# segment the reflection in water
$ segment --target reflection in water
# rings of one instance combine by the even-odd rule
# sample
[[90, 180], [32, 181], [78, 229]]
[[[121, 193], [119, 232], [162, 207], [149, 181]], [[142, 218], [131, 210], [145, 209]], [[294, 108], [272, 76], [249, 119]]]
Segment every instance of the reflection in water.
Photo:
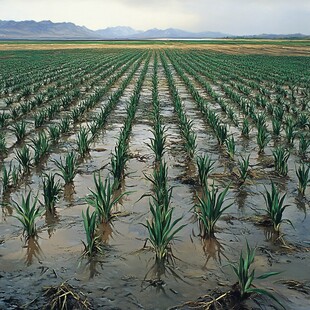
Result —
[[[125, 199], [126, 201], [126, 195], [122, 194], [124, 193], [125, 185], [125, 179], [121, 180], [120, 187], [116, 190], [114, 191], [113, 196], [113, 200], [116, 199], [121, 196], [121, 197], [118, 201], [113, 207], [113, 213], [120, 213], [124, 210], [123, 203]], [[111, 184], [113, 183], [112, 181]]]
[[185, 167], [185, 172], [187, 177], [193, 179], [195, 179], [197, 175], [197, 171], [195, 162], [192, 160], [188, 158], [185, 163], [186, 164]]
[[284, 243], [285, 243], [282, 235], [280, 235], [280, 233], [275, 231], [272, 225], [267, 227], [263, 227], [264, 234], [265, 238], [266, 241], [271, 242], [274, 244], [279, 243], [279, 242], [283, 244]]
[[268, 166], [269, 163], [270, 165], [270, 158], [266, 156], [264, 150], [262, 152], [258, 152], [258, 154], [257, 159], [256, 159], [258, 163], [264, 167]]
[[297, 251], [298, 249], [298, 244], [297, 246], [287, 241], [284, 237], [284, 235], [274, 231], [275, 230], [268, 228], [270, 229], [264, 229], [264, 233], [266, 240], [273, 243], [274, 245], [279, 246], [283, 249], [289, 250], [290, 251], [292, 250]]
[[309, 200], [306, 205], [306, 200], [300, 193], [295, 199], [296, 205], [298, 209], [304, 212], [304, 220], [306, 219], [307, 215], [307, 207], [305, 206], [310, 205], [309, 204]]
[[33, 259], [36, 258], [39, 262], [41, 257], [43, 253], [39, 245], [36, 237], [31, 237], [27, 240], [27, 244], [25, 246], [27, 250], [26, 249], [26, 253], [25, 262], [27, 266], [29, 266], [33, 263]]
[[102, 267], [103, 262], [99, 260], [95, 257], [90, 257], [85, 264], [81, 265], [82, 261], [80, 261], [79, 266], [84, 273], [85, 271], [88, 275], [89, 273], [89, 279], [91, 279], [95, 277], [96, 276], [101, 274], [98, 270], [98, 266], [102, 269], [103, 269], [103, 265]]
[[[161, 292], [165, 294], [166, 294], [165, 289], [166, 282], [162, 279], [172, 277], [177, 281], [179, 280], [185, 283], [187, 283], [184, 279], [184, 277], [182, 277], [176, 272], [177, 268], [175, 266], [174, 260], [169, 260], [169, 262], [162, 260], [155, 259], [155, 261], [148, 270], [142, 282], [141, 286], [146, 285], [141, 289], [144, 290], [151, 286], [156, 288], [156, 293]], [[150, 260], [153, 262], [154, 259]]]
[[6, 193], [3, 193], [1, 204], [3, 217], [4, 219], [8, 216], [11, 216], [13, 213], [13, 209], [10, 203], [9, 204], [10, 194], [9, 192], [4, 192]]
[[242, 135], [239, 137], [241, 137], [240, 141], [243, 148], [243, 151], [246, 151], [249, 147], [249, 145], [250, 139], [249, 139], [246, 137]]
[[104, 244], [108, 244], [109, 240], [112, 236], [113, 232], [112, 225], [111, 223], [103, 223], [99, 225], [99, 229], [98, 232], [101, 239]]
[[240, 209], [244, 209], [246, 198], [247, 200], [248, 192], [242, 189], [242, 186], [239, 191], [237, 193], [235, 197], [237, 198], [235, 200], [239, 208]]
[[202, 243], [203, 247], [203, 250], [206, 256], [206, 261], [203, 267], [203, 269], [207, 269], [207, 265], [209, 261], [211, 258], [215, 261], [220, 263], [221, 265], [222, 261], [222, 257], [226, 258], [228, 261], [228, 257], [224, 254], [225, 249], [223, 245], [219, 242], [217, 238], [213, 237], [211, 238], [205, 239], [201, 238]]
[[88, 265], [89, 271], [89, 279], [91, 279], [98, 275], [100, 275], [100, 273], [97, 269], [98, 265], [99, 264], [102, 270], [102, 262], [95, 259], [96, 258], [91, 258]]
[[226, 149], [227, 148], [223, 145], [219, 146], [218, 147], [219, 156], [218, 158], [219, 166], [224, 168], [223, 173], [223, 174], [227, 176], [227, 175], [231, 175], [235, 166], [235, 164], [234, 160], [231, 160], [228, 155]]
[[227, 159], [226, 160], [227, 173], [230, 175], [232, 175], [234, 172], [235, 164], [233, 160], [229, 158]]
[[70, 184], [65, 184], [63, 193], [64, 195], [64, 200], [68, 202], [69, 205], [67, 206], [73, 206], [74, 199], [75, 189], [74, 183], [68, 183]]
[[287, 177], [283, 177], [281, 178], [280, 178], [276, 180], [277, 184], [279, 190], [283, 192], [288, 192], [288, 184], [287, 184], [288, 179]]
[[51, 212], [47, 210], [45, 214], [45, 221], [47, 225], [47, 229], [49, 237], [50, 238], [56, 230], [56, 224], [59, 223], [60, 220], [58, 215], [57, 214], [55, 210], [54, 213], [51, 213]]

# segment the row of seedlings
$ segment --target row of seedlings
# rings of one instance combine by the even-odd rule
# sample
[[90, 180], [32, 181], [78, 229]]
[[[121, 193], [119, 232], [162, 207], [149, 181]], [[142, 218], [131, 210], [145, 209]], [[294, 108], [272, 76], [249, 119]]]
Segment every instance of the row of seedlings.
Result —
[[[272, 116], [272, 127], [273, 135], [276, 139], [279, 136], [282, 125], [285, 130], [285, 136], [288, 146], [292, 146], [294, 139], [296, 136], [296, 129], [305, 129], [309, 123], [309, 118], [306, 113], [298, 113], [296, 109], [293, 117], [297, 118], [296, 122], [293, 122], [291, 116], [284, 117], [285, 109], [279, 102], [281, 102], [277, 94], [276, 102], [268, 103], [267, 98], [270, 102], [270, 95], [264, 95], [265, 91], [255, 97], [255, 99], [248, 100], [248, 95], [244, 98], [223, 84], [220, 84], [223, 90], [230, 99], [237, 104], [245, 115], [253, 120], [255, 126], [260, 127], [259, 113], [255, 109], [255, 105], [262, 107], [266, 112]], [[264, 144], [268, 143], [270, 138], [266, 130], [259, 128], [257, 139], [260, 151], [264, 148]], [[299, 156], [305, 153], [304, 149], [309, 147], [309, 137], [305, 136], [302, 132], [298, 135], [300, 136], [299, 151]], [[248, 136], [249, 130], [249, 126], [247, 118], [244, 118], [242, 133]], [[195, 68], [201, 67], [201, 59], [198, 60], [200, 61], [195, 63]], [[249, 92], [245, 92], [246, 95]]]
[[[32, 159], [29, 147], [26, 145], [20, 150], [16, 150], [16, 159], [19, 164], [17, 167], [10, 164], [8, 170], [4, 164], [2, 168], [2, 171], [5, 188], [6, 189], [10, 187], [16, 187], [19, 180], [20, 182], [20, 176], [27, 174], [32, 166]], [[48, 151], [50, 142], [55, 146], [58, 142], [62, 134], [66, 134], [70, 129], [71, 122], [72, 117], [67, 116], [62, 118], [58, 125], [52, 125], [48, 127], [49, 137], [46, 139], [43, 138], [47, 136], [44, 131], [41, 135], [41, 139], [38, 138], [39, 143], [35, 147], [35, 151], [36, 149], [40, 159]], [[84, 113], [95, 106], [114, 84], [129, 68], [139, 57], [138, 55], [124, 66], [122, 68], [117, 74], [112, 76], [106, 83], [105, 87], [96, 90], [94, 94], [90, 95], [87, 99], [80, 103], [80, 111], [82, 112], [79, 117], [82, 117], [82, 113]], [[133, 76], [139, 65], [139, 63], [134, 66], [134, 67], [127, 79], [122, 84], [118, 90], [112, 95], [105, 109], [102, 109], [100, 114], [105, 120], [112, 107], [121, 95], [124, 90]], [[81, 142], [77, 141], [79, 147], [80, 143], [83, 151], [83, 137], [86, 136], [82, 134], [80, 137]], [[119, 67], [123, 65], [125, 60], [118, 64]], [[89, 147], [90, 140], [87, 139], [87, 144]], [[67, 156], [70, 157], [73, 155], [69, 152]], [[79, 120], [73, 120], [76, 122]]]
[[[76, 102], [80, 95], [80, 90], [77, 88], [71, 92], [67, 92], [64, 96], [59, 99], [51, 102], [48, 108], [43, 109], [40, 113], [35, 114], [34, 118], [34, 122], [35, 128], [42, 127], [46, 120], [50, 120], [58, 113], [62, 110], [68, 110], [72, 104]], [[111, 68], [111, 64], [114, 62], [110, 62], [105, 68], [106, 70], [100, 75], [95, 77], [95, 80], [98, 81], [98, 78], [105, 79], [111, 75], [118, 68], [128, 61], [129, 56], [121, 57], [117, 63], [115, 63], [115, 66]], [[22, 120], [22, 121], [14, 124], [12, 128], [17, 139], [17, 143], [20, 144], [27, 135], [26, 126], [26, 122]], [[79, 110], [73, 109], [71, 117], [74, 121], [76, 116], [79, 116], [78, 111]], [[14, 144], [13, 146], [10, 148], [14, 148]]]
[[[195, 212], [198, 219], [200, 230], [200, 236], [203, 238], [214, 238], [215, 228], [216, 223], [225, 211], [233, 204], [225, 205], [225, 200], [229, 187], [228, 185], [221, 193], [219, 187], [215, 187], [214, 182], [210, 189], [208, 185], [208, 177], [213, 168], [214, 164], [206, 154], [205, 156], [197, 157], [197, 163], [199, 179], [199, 182], [202, 189], [202, 193], [201, 197], [197, 196], [198, 202], [195, 206]], [[233, 268], [238, 278], [240, 293], [241, 297], [240, 300], [244, 299], [253, 289], [252, 285], [253, 280], [250, 279], [249, 270], [254, 260], [255, 249], [251, 249], [247, 243], [247, 257], [251, 256], [251, 260], [249, 260], [247, 264], [234, 265]], [[249, 157], [245, 158], [242, 157], [242, 162], [239, 161], [239, 169], [242, 182], [244, 182], [248, 175]], [[267, 214], [274, 225], [276, 232], [279, 228], [279, 223], [276, 223], [276, 219], [279, 215], [272, 217], [274, 210], [274, 206], [272, 211], [267, 203]], [[278, 302], [276, 298], [267, 291], [258, 289], [260, 295], [261, 294], [269, 296]], [[284, 205], [280, 205], [278, 212], [282, 212], [286, 208]], [[242, 252], [240, 255], [240, 261], [245, 261]], [[275, 274], [271, 272], [268, 276]], [[267, 190], [266, 197], [267, 197], [269, 193]], [[281, 219], [281, 222], [287, 220]], [[184, 80], [190, 81], [185, 78]]]
[[226, 148], [226, 152], [230, 159], [234, 160], [235, 155], [236, 151], [236, 143], [233, 135], [228, 136], [228, 131], [226, 123], [222, 125], [218, 123], [218, 118], [215, 112], [210, 108], [210, 104], [200, 95], [195, 86], [186, 75], [182, 70], [181, 67], [200, 84], [203, 85], [210, 97], [221, 106], [223, 111], [228, 111], [228, 116], [233, 122], [237, 129], [238, 127], [238, 120], [235, 114], [231, 112], [232, 110], [222, 108], [227, 105], [214, 91], [211, 86], [207, 83], [202, 84], [203, 80], [191, 67], [186, 65], [186, 62], [177, 60], [176, 57], [172, 57], [168, 52], [167, 54], [170, 60], [175, 69], [184, 82], [186, 86], [193, 98], [198, 104], [200, 110], [206, 117], [208, 124], [212, 127], [216, 134], [218, 141], [220, 145], [225, 144]]
[[152, 112], [153, 120], [153, 137], [148, 145], [154, 153], [155, 157], [154, 167], [152, 176], [145, 176], [152, 184], [152, 194], [145, 194], [150, 197], [149, 205], [151, 213], [151, 219], [148, 219], [145, 226], [147, 228], [148, 234], [144, 247], [146, 247], [148, 241], [150, 242], [152, 249], [155, 253], [156, 259], [156, 263], [163, 264], [173, 258], [171, 247], [171, 243], [175, 237], [175, 235], [185, 226], [183, 225], [178, 226], [178, 224], [182, 218], [172, 220], [173, 210], [171, 206], [172, 188], [169, 187], [167, 178], [168, 174], [168, 169], [163, 157], [165, 150], [166, 137], [165, 128], [162, 123], [162, 118], [160, 114], [160, 104], [158, 96], [158, 78], [157, 74], [158, 66], [157, 54], [155, 54], [152, 81], [152, 104], [153, 108]]
[[[298, 178], [298, 190], [301, 195], [304, 195], [310, 177], [309, 172], [309, 166], [303, 161], [306, 157], [307, 151], [310, 145], [310, 140], [308, 139], [301, 133], [300, 135], [299, 152], [298, 152], [302, 160], [301, 165], [296, 170], [296, 174]], [[266, 118], [265, 113], [256, 113], [254, 109], [246, 109], [247, 115], [255, 121], [257, 129], [257, 143], [259, 147], [259, 153], [263, 153], [264, 149], [270, 140], [270, 136], [267, 129]], [[280, 145], [274, 149], [272, 153], [274, 158], [275, 171], [281, 176], [286, 176], [288, 172], [288, 167], [287, 163], [290, 155], [290, 152], [284, 147]], [[306, 127], [308, 122], [305, 113], [295, 124], [290, 116], [285, 119], [286, 124], [285, 128], [287, 144], [292, 146], [296, 133], [295, 129], [298, 127], [301, 129]], [[277, 106], [273, 111], [272, 126], [274, 135], [277, 136], [279, 135], [284, 113], [283, 107]], [[241, 170], [245, 171], [244, 166], [248, 166], [248, 160], [242, 157], [242, 161], [239, 161], [239, 172]], [[242, 133], [248, 136], [249, 132], [248, 125], [245, 120], [242, 131]], [[248, 101], [243, 100], [232, 92], [235, 95], [230, 96], [234, 101], [243, 103]], [[242, 172], [241, 176], [244, 175]]]
[[[289, 222], [289, 220], [283, 218], [283, 213], [287, 206], [284, 205], [284, 201], [285, 195], [280, 198], [280, 193], [276, 186], [272, 183], [270, 192], [266, 189], [264, 196], [266, 203], [267, 211], [267, 215], [273, 226], [275, 230], [278, 234], [280, 225], [283, 222]], [[280, 146], [273, 151], [273, 154], [275, 162], [275, 168], [279, 175], [285, 176], [287, 173], [287, 162], [289, 154], [284, 148]], [[296, 171], [299, 181], [298, 189], [301, 194], [304, 194], [307, 184], [309, 181], [309, 167], [306, 167], [304, 163]], [[242, 182], [244, 182], [248, 176], [249, 157], [245, 158], [242, 157], [242, 161], [239, 161], [239, 172]], [[264, 114], [260, 114], [257, 116], [259, 127], [266, 131], [266, 120]], [[216, 195], [212, 195], [213, 198], [216, 198]]]
[[148, 55], [139, 78], [135, 87], [133, 94], [127, 107], [127, 116], [116, 147], [115, 148], [115, 154], [112, 154], [111, 165], [111, 172], [113, 176], [113, 182], [111, 183], [109, 174], [103, 182], [100, 174], [94, 174], [95, 190], [86, 198], [86, 202], [95, 209], [91, 214], [88, 206], [86, 213], [83, 212], [82, 214], [86, 236], [86, 243], [84, 243], [84, 247], [83, 256], [87, 256], [91, 260], [95, 254], [102, 252], [102, 243], [101, 245], [99, 234], [105, 231], [106, 227], [110, 222], [114, 216], [113, 213], [113, 208], [122, 197], [128, 193], [117, 193], [124, 175], [124, 172], [128, 158], [128, 147], [129, 137], [137, 108], [141, 90], [147, 71], [150, 58], [150, 55]]
[[170, 92], [174, 106], [175, 112], [177, 113], [179, 122], [179, 126], [182, 138], [183, 138], [186, 151], [189, 158], [193, 158], [195, 154], [197, 145], [196, 140], [196, 135], [192, 128], [193, 123], [187, 117], [185, 113], [183, 108], [181, 99], [178, 93], [177, 87], [175, 85], [174, 80], [165, 57], [161, 54], [161, 61], [163, 65], [168, 83]]
[[[72, 69], [68, 72], [61, 72], [56, 75], [57, 79], [55, 78], [49, 78], [49, 82], [56, 81], [55, 85], [48, 86], [47, 88], [41, 91], [34, 89], [28, 92], [24, 96], [24, 102], [17, 106], [12, 106], [15, 101], [13, 97], [9, 97], [5, 99], [5, 102], [11, 111], [11, 115], [7, 115], [14, 120], [18, 120], [21, 117], [26, 115], [27, 113], [32, 112], [37, 108], [41, 106], [45, 103], [49, 103], [50, 100], [54, 99], [67, 91], [85, 83], [85, 81], [93, 77], [98, 78], [103, 70], [101, 62], [95, 64], [87, 65], [81, 70], [80, 63], [74, 64]], [[117, 57], [113, 56], [104, 58], [104, 63]], [[35, 94], [31, 100], [31, 93]]]
[[[154, 168], [153, 175], [147, 178], [152, 182], [154, 195], [151, 195], [150, 208], [152, 215], [152, 219], [147, 221], [147, 227], [149, 235], [147, 239], [151, 244], [156, 254], [156, 260], [161, 263], [172, 256], [170, 244], [175, 236], [184, 226], [176, 227], [181, 218], [176, 219], [173, 223], [171, 219], [172, 208], [168, 208], [172, 193], [172, 188], [168, 188], [167, 181], [167, 168], [165, 162], [162, 161], [162, 155], [157, 154], [154, 145], [155, 141], [161, 141], [160, 146], [164, 143], [165, 138], [162, 129], [161, 134], [157, 134], [159, 125], [155, 123], [160, 121], [160, 117], [157, 112], [158, 102], [156, 92], [157, 87], [153, 85], [154, 137], [149, 145], [155, 153], [155, 159], [157, 159], [157, 164]], [[199, 220], [202, 238], [214, 238], [215, 225], [218, 220], [225, 210], [229, 208], [232, 204], [224, 206], [225, 198], [228, 190], [228, 186], [221, 192], [213, 185], [209, 190], [207, 180], [209, 175], [213, 168], [214, 162], [212, 162], [208, 156], [197, 157], [197, 162], [200, 186], [202, 187], [202, 197], [198, 197], [198, 203], [195, 207], [195, 212]], [[253, 280], [250, 275], [250, 268], [254, 261], [255, 249], [250, 248], [247, 243], [247, 250], [245, 256], [241, 252], [239, 261], [244, 262], [248, 257], [247, 264], [233, 265], [238, 280], [240, 292], [240, 300], [246, 298], [250, 293], [254, 293]], [[257, 293], [269, 296], [277, 301], [279, 301], [267, 291], [262, 289], [258, 289]], [[262, 278], [276, 274], [274, 272], [269, 274], [264, 274]]]
[[[17, 217], [23, 226], [23, 233], [26, 237], [26, 241], [34, 240], [37, 235], [36, 224], [36, 219], [41, 216], [44, 210], [40, 210], [40, 207], [37, 206], [38, 198], [31, 200], [31, 193], [30, 191], [26, 197], [22, 195], [22, 199], [21, 203], [14, 202], [13, 206], [18, 215]], [[59, 181], [55, 182], [55, 174], [43, 174], [43, 194], [44, 204], [46, 211], [46, 217], [51, 216], [56, 216], [55, 209], [56, 202], [58, 201], [61, 190], [61, 186]], [[76, 174], [79, 160], [77, 153], [73, 151], [68, 152], [64, 159], [62, 158], [58, 161], [54, 161], [55, 165], [59, 168], [61, 173], [59, 175], [63, 178], [65, 185], [69, 185], [73, 183], [73, 180]], [[131, 72], [126, 80], [126, 85], [128, 84], [137, 70], [141, 62], [140, 60]], [[121, 75], [134, 63], [132, 61], [129, 65]], [[125, 84], [122, 84], [123, 88], [126, 88]], [[111, 87], [114, 82], [110, 85]]]

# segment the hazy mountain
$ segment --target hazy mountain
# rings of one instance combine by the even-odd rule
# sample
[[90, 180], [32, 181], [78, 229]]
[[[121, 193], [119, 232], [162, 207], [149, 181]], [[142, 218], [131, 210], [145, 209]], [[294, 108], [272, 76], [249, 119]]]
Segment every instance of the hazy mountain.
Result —
[[267, 39], [286, 38], [307, 38], [310, 36], [305, 36], [301, 34], [277, 35], [279, 34], [266, 34], [250, 36], [232, 36], [218, 32], [201, 32], [195, 33], [173, 28], [170, 28], [162, 30], [156, 28], [145, 31], [139, 31], [129, 27], [120, 26], [116, 27], [110, 27], [94, 31], [83, 26], [79, 26], [69, 22], [55, 23], [48, 21], [42, 21], [38, 22], [34, 21], [22, 21], [18, 22], [14, 21], [0, 21], [0, 39], [33, 39], [37, 40], [42, 39], [56, 39], [60, 40], [71, 39], [97, 40], [104, 39], [108, 40], [127, 39], [182, 39], [215, 38], [222, 38], [226, 37], [237, 38], [263, 38]]
[[310, 37], [309, 35], [305, 35], [300, 33], [297, 33], [293, 34], [265, 34], [253, 35], [241, 36], [237, 36], [237, 38], [245, 38], [262, 39], [300, 39], [305, 39]]
[[203, 32], [195, 33], [182, 30], [173, 28], [169, 28], [164, 30], [154, 28], [133, 36], [132, 35], [133, 38], [144, 39], [148, 39], [175, 38], [173, 39], [181, 38], [222, 38], [227, 36], [229, 35], [218, 32]]
[[0, 39], [79, 39], [152, 39], [175, 38], [173, 39], [182, 38], [221, 38], [228, 35], [216, 32], [208, 32], [194, 33], [178, 29], [170, 28], [163, 30], [154, 28], [146, 31], [142, 31], [136, 30], [130, 27], [119, 26], [117, 27], [110, 27], [94, 31], [84, 27], [78, 26], [72, 23], [62, 22], [64, 23], [54, 23], [50, 21], [42, 21], [38, 22], [34, 21], [22, 21], [18, 22], [14, 21], [0, 21]]
[[129, 38], [135, 35], [142, 33], [142, 31], [138, 31], [130, 27], [120, 26], [116, 26], [118, 27], [110, 27], [103, 29], [97, 30], [95, 31], [97, 35], [98, 35], [102, 38], [112, 39]]
[[113, 39], [152, 39], [175, 38], [173, 39], [182, 38], [222, 38], [227, 36], [227, 34], [216, 32], [204, 32], [198, 33], [188, 32], [183, 30], [172, 28], [165, 29], [163, 30], [155, 28], [144, 31], [138, 31], [130, 27], [110, 27], [108, 28], [96, 31], [97, 35], [98, 33], [102, 38]]
[[78, 26], [72, 23], [63, 22], [61, 23], [54, 23], [48, 20], [49, 21], [42, 21], [38, 22], [34, 21], [23, 21], [19, 22], [13, 21], [0, 21], [0, 38], [5, 39], [70, 39], [82, 39], [99, 38], [94, 31], [90, 30], [85, 27]]

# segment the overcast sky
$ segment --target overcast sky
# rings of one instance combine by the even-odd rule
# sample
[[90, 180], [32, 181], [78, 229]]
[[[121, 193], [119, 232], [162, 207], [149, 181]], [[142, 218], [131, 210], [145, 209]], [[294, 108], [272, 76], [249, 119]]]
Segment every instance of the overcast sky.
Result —
[[146, 0], [18, 0], [0, 0], [0, 20], [50, 20], [54, 22], [69, 21], [79, 25], [83, 25], [94, 30], [114, 26], [130, 26], [136, 29], [145, 30], [151, 28], [179, 28], [191, 31], [218, 31], [231, 34], [289, 33], [299, 33], [310, 34], [310, 0], [156, 0], [152, 1]]

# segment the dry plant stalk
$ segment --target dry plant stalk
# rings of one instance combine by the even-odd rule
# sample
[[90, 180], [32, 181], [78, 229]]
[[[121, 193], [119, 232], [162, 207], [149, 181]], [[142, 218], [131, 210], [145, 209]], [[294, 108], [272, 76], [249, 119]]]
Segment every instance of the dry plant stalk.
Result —
[[44, 287], [44, 296], [49, 297], [49, 302], [45, 309], [57, 310], [80, 309], [91, 309], [91, 305], [90, 303], [82, 292], [76, 292], [72, 286], [66, 281], [57, 286]]

